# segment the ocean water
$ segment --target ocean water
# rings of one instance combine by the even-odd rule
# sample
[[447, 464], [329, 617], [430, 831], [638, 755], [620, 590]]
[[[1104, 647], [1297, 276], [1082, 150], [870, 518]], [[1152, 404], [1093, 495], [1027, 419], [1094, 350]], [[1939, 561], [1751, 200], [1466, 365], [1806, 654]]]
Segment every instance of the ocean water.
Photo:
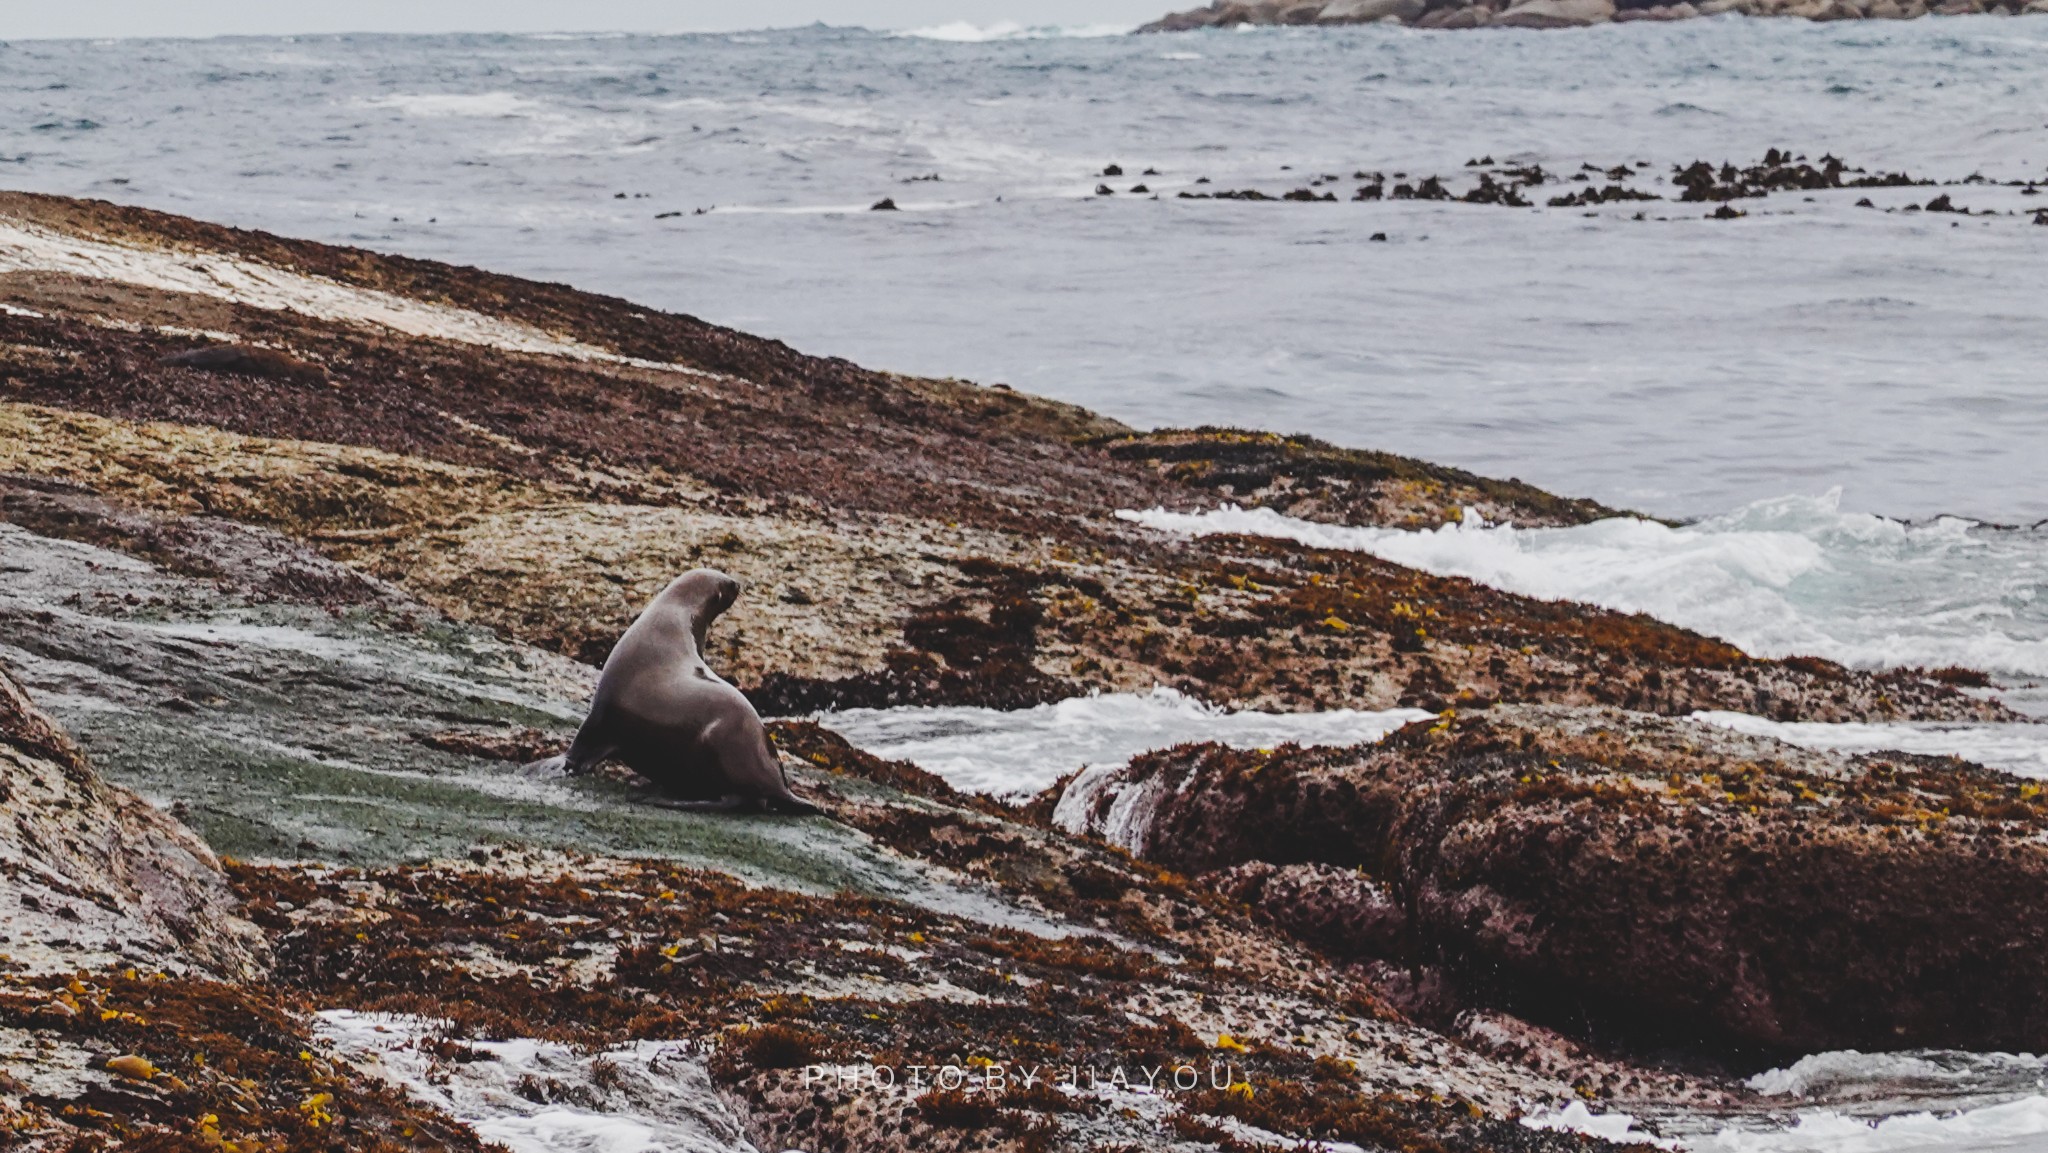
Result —
[[[1704, 221], [1697, 205], [1648, 202], [1592, 212], [1416, 202], [1312, 204], [1178, 201], [1197, 178], [1274, 193], [1362, 170], [1440, 175], [1465, 188], [1464, 161], [1485, 155], [1569, 173], [1584, 164], [1756, 161], [1772, 146], [1935, 179], [2048, 177], [2048, 20], [1982, 18], [1829, 25], [1731, 19], [1565, 33], [1438, 34], [1386, 28], [1286, 29], [1139, 37], [955, 25], [905, 35], [838, 29], [663, 37], [381, 37], [12, 43], [0, 48], [0, 186], [100, 196], [273, 230], [536, 275], [696, 314], [882, 368], [996, 381], [1084, 403], [1138, 424], [1244, 423], [1414, 454], [1666, 516], [1714, 516], [1759, 499], [1841, 490], [1848, 510], [2027, 524], [2048, 517], [2048, 418], [2039, 369], [2048, 346], [2048, 232], [2022, 215], [1950, 217], [1856, 209], [1856, 191], [1769, 198], [1742, 221]], [[2006, 212], [2044, 203], [2008, 187], [1948, 189], [1962, 206]], [[1928, 189], [1871, 191], [1880, 208], [1926, 201]], [[1111, 198], [1091, 195], [1109, 162], [1127, 169]], [[905, 211], [866, 212], [886, 196]]]

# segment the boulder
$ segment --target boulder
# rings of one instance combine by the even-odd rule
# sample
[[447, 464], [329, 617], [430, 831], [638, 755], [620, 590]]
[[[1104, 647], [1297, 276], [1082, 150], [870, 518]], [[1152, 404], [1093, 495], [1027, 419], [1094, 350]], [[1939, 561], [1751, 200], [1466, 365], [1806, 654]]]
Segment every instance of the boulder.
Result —
[[188, 829], [135, 794], [102, 781], [75, 746], [5, 672], [0, 672], [0, 876], [0, 956], [14, 972], [61, 973], [117, 967], [242, 979], [258, 976], [265, 967], [265, 946], [259, 931], [236, 914], [237, 902], [212, 851]]
[[[1208, 7], [1170, 14], [1157, 21], [1140, 27], [1137, 31], [1141, 33], [1185, 31], [1209, 27], [1232, 27], [1242, 24], [1275, 24], [1283, 22], [1283, 16], [1286, 11], [1303, 6], [1300, 0], [1232, 0], [1213, 4]], [[1321, 5], [1312, 5], [1319, 10]]]
[[1283, 25], [1288, 22], [1288, 14], [1299, 8], [1316, 8], [1321, 11], [1321, 4], [1303, 4], [1303, 0], [1254, 0], [1245, 4], [1234, 4], [1225, 11], [1224, 25]]
[[2048, 0], [2031, 0], [2023, 10], [2023, 14], [2039, 14], [2048, 15]]
[[1332, 0], [1319, 14], [1318, 23], [1373, 23], [1392, 16], [1405, 23], [1411, 23], [1422, 17], [1427, 6], [1425, 0]]
[[[1620, 711], [1515, 706], [1408, 728], [1373, 746], [1266, 753], [1190, 746], [1076, 777], [1054, 810], [1057, 823], [1108, 837], [1148, 860], [1194, 875], [1257, 863], [1364, 871], [1377, 885], [1355, 886], [1363, 920], [1385, 927], [1384, 893], [1406, 912], [1405, 956], [1442, 970], [1481, 1003], [1561, 1029], [1745, 1060], [1835, 1049], [1959, 1048], [2041, 1052], [2048, 1039], [2048, 803], [2039, 786], [1959, 761], [1892, 755], [1843, 756], [1812, 752], [1695, 723]], [[1340, 915], [1303, 904], [1299, 884], [1264, 880], [1280, 901], [1270, 917], [1328, 945]]]
[[1544, 29], [1590, 26], [1611, 21], [1616, 11], [1613, 0], [1525, 0], [1499, 15], [1493, 22], [1496, 26]]
[[1215, 26], [1223, 21], [1224, 12], [1220, 5], [1207, 8], [1171, 13], [1154, 22], [1142, 26], [1136, 30], [1141, 33], [1190, 31]]

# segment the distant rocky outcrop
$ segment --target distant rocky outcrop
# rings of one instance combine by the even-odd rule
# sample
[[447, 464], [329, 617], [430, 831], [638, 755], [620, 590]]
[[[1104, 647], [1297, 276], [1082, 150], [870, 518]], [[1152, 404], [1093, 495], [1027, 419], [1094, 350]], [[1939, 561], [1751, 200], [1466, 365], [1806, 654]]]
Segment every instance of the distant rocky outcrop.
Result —
[[0, 670], [0, 876], [0, 968], [17, 973], [63, 973], [111, 966], [237, 978], [256, 976], [263, 968], [265, 947], [255, 927], [239, 917], [217, 858], [192, 832], [133, 793], [101, 781], [72, 742], [31, 701], [11, 677]]
[[1147, 756], [1124, 768], [1085, 773], [1065, 789], [1054, 818], [1070, 830], [1093, 832], [1260, 908], [1278, 925], [1333, 952], [1407, 973], [1409, 987], [1456, 986], [1460, 994], [1415, 1008], [1441, 1013], [1492, 1005], [1569, 1032], [1703, 1052], [1773, 1056], [1835, 1049], [1921, 1047], [2040, 1051], [2048, 1039], [2048, 914], [2038, 897], [2048, 883], [2048, 800], [2037, 785], [1950, 759], [1819, 754], [1694, 723], [1607, 710], [1507, 708], [1410, 727], [1378, 744], [1343, 750], [1240, 751], [1202, 745]]
[[1746, 15], [1798, 17], [1818, 21], [1853, 19], [1912, 19], [1927, 15], [2048, 13], [2048, 0], [1949, 0], [1932, 6], [1923, 0], [1717, 0], [1665, 2], [1661, 0], [1214, 0], [1209, 6], [1173, 13], [1137, 30], [1141, 32], [1170, 32], [1245, 25], [1332, 25], [1388, 22], [1418, 27], [1449, 29], [1483, 27], [1562, 28], [1641, 20], [1678, 20], [1733, 12]]

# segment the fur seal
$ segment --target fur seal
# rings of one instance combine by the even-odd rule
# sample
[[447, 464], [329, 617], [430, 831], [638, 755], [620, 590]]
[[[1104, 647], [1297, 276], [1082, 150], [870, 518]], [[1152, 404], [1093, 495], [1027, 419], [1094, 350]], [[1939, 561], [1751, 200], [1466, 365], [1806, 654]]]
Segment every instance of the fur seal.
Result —
[[735, 602], [741, 588], [734, 578], [710, 569], [695, 569], [675, 579], [647, 605], [606, 659], [588, 714], [567, 754], [534, 766], [584, 772], [614, 757], [656, 785], [655, 804], [695, 811], [731, 811], [750, 806], [787, 814], [815, 814], [821, 810], [793, 794], [757, 712], [744, 695], [709, 669], [701, 654], [711, 624]]

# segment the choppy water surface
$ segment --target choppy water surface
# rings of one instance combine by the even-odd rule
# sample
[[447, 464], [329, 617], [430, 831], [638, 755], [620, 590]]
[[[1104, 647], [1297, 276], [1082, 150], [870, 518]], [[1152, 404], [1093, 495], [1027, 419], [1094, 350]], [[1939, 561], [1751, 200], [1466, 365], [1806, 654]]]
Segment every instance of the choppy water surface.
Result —
[[[1662, 514], [1713, 515], [1751, 500], [1843, 488], [1846, 507], [1920, 518], [1942, 512], [2017, 523], [2048, 517], [2048, 419], [2039, 370], [2048, 337], [2048, 231], [2019, 216], [1967, 219], [1855, 209], [1859, 192], [1774, 197], [1742, 221], [1706, 222], [1695, 206], [1514, 210], [1457, 204], [1255, 204], [1175, 201], [1198, 177], [1272, 193], [1361, 169], [1447, 175], [1482, 154], [1571, 172], [1583, 163], [1753, 161], [1774, 145], [1936, 178], [2048, 176], [2048, 21], [1981, 18], [1840, 25], [1734, 20], [1544, 33], [1438, 34], [1383, 28], [982, 40], [821, 29], [743, 35], [587, 38], [374, 37], [188, 42], [20, 42], [0, 50], [0, 185], [103, 196], [271, 229], [533, 274], [691, 312], [881, 367], [998, 381], [1086, 403], [1141, 424], [1220, 421], [1294, 430], [1448, 461]], [[2004, 211], [2042, 203], [2012, 190], [1967, 186], [1958, 203]], [[1109, 161], [1128, 169], [1115, 198], [1090, 195]], [[1910, 189], [1871, 193], [1881, 208], [1928, 198]], [[1122, 192], [1142, 180], [1165, 200]], [[888, 196], [906, 212], [865, 212]]]

